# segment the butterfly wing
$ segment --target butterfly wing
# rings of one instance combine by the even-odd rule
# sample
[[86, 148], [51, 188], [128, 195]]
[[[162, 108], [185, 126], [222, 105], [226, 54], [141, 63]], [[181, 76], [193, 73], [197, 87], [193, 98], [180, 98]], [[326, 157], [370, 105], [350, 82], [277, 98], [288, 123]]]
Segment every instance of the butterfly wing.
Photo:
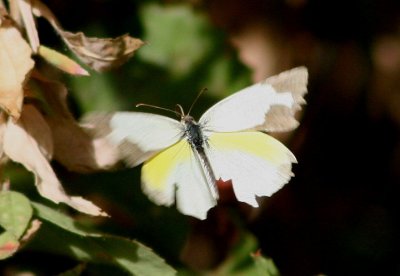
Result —
[[206, 111], [200, 119], [199, 123], [204, 126], [206, 131], [231, 132], [245, 130], [282, 131], [290, 130], [296, 127], [298, 123], [294, 118], [295, 111], [299, 109], [301, 104], [305, 103], [303, 96], [307, 90], [306, 88], [308, 75], [306, 67], [299, 67], [291, 70], [287, 71], [246, 88], [230, 96], [219, 102]]
[[97, 131], [97, 135], [104, 136], [113, 145], [118, 147], [123, 159], [125, 159], [130, 166], [136, 166], [148, 159], [160, 151], [174, 144], [183, 137], [183, 126], [177, 121], [167, 117], [148, 113], [136, 112], [118, 112], [110, 114], [95, 114], [85, 120], [87, 124], [92, 124], [96, 126]]
[[184, 139], [162, 151], [144, 163], [141, 174], [142, 184], [142, 188], [149, 197], [155, 202], [160, 205], [170, 206], [176, 201], [177, 208], [181, 213], [201, 219], [205, 219], [209, 209], [216, 205], [216, 201], [210, 192], [208, 188], [205, 176], [200, 163], [194, 154], [188, 142]]
[[292, 175], [291, 170], [291, 164], [296, 162], [294, 155], [280, 142], [267, 134], [255, 131], [250, 132], [212, 133], [208, 139], [209, 146], [207, 149], [207, 154], [213, 167], [216, 177], [226, 181], [231, 179], [235, 195], [239, 201], [245, 202], [255, 207], [259, 207], [255, 196], [270, 196], [288, 182]]

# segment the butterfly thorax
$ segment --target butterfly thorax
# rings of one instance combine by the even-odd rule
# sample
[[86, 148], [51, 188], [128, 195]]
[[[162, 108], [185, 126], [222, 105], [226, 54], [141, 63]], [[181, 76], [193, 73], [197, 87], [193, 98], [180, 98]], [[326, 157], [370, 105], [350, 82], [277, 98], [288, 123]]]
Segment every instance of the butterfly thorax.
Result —
[[185, 136], [188, 141], [192, 147], [196, 148], [197, 150], [202, 149], [203, 149], [205, 140], [204, 141], [204, 136], [202, 132], [201, 126], [195, 121], [193, 117], [186, 115], [181, 120], [185, 127]]

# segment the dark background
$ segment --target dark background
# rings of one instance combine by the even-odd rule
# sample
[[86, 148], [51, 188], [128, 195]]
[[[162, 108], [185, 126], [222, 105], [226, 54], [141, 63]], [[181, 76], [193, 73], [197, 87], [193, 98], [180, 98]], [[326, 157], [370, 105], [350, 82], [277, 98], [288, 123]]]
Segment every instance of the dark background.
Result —
[[[148, 42], [131, 61], [116, 70], [102, 74], [93, 72], [90, 78], [64, 77], [70, 91], [70, 105], [77, 118], [91, 111], [108, 110], [134, 110], [135, 103], [142, 102], [172, 108], [177, 102], [187, 108], [202, 88], [207, 87], [209, 92], [203, 95], [192, 111], [196, 118], [214, 103], [233, 92], [263, 78], [300, 65], [307, 66], [310, 75], [306, 106], [301, 116], [301, 126], [293, 132], [278, 136], [296, 155], [298, 162], [294, 167], [295, 177], [281, 190], [264, 201], [263, 208], [256, 211], [234, 201], [228, 191], [222, 191], [223, 202], [209, 213], [209, 218], [203, 223], [178, 214], [176, 210], [155, 206], [140, 192], [140, 172], [138, 168], [87, 175], [72, 173], [55, 164], [58, 174], [69, 190], [85, 195], [103, 206], [112, 216], [111, 220], [98, 224], [102, 230], [138, 239], [151, 247], [175, 267], [183, 266], [201, 271], [216, 267], [226, 258], [238, 238], [238, 232], [249, 231], [255, 235], [262, 253], [273, 259], [282, 275], [400, 275], [399, 222], [400, 146], [399, 134], [400, 118], [400, 5], [398, 1], [359, 0], [353, 1], [284, 0], [147, 1], [46, 1], [65, 29], [71, 31], [83, 31], [89, 36], [114, 37], [127, 32]], [[46, 22], [39, 20], [42, 43], [68, 52]], [[29, 260], [29, 251], [17, 256], [14, 262]]]

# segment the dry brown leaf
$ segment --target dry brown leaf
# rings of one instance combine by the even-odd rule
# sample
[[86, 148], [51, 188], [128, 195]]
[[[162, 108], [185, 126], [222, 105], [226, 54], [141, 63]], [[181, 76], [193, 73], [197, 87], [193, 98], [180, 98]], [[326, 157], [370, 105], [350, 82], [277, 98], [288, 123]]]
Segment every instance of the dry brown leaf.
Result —
[[4, 160], [2, 160], [6, 157], [4, 155], [3, 144], [3, 139], [6, 126], [6, 117], [4, 113], [0, 111], [0, 165], [2, 164]]
[[39, 229], [42, 223], [42, 222], [37, 219], [33, 219], [30, 223], [29, 227], [24, 234], [20, 241], [24, 244], [25, 244], [31, 240], [33, 240], [32, 239]]
[[90, 136], [74, 121], [70, 120], [65, 120], [59, 121], [55, 118], [49, 117], [47, 120], [52, 129], [55, 145], [55, 159], [65, 166], [68, 170], [84, 173], [95, 171], [101, 169], [108, 169], [118, 162], [118, 155], [113, 147], [103, 143], [97, 139], [92, 140]]
[[18, 30], [12, 25], [11, 20], [3, 18], [0, 28], [0, 107], [3, 109], [15, 119], [19, 118], [21, 112], [23, 99], [23, 87], [28, 74], [34, 66], [34, 62], [31, 58], [31, 50], [29, 46], [23, 38]]
[[52, 12], [45, 4], [38, 0], [30, 0], [33, 14], [38, 17], [43, 17], [47, 20], [49, 21], [49, 22], [53, 27], [56, 31], [61, 30], [62, 30], [61, 24], [60, 24], [55, 16]]
[[33, 97], [37, 97], [43, 100], [46, 105], [46, 109], [47, 116], [55, 116], [64, 119], [74, 120], [73, 116], [69, 110], [67, 103], [67, 96], [68, 92], [64, 84], [60, 82], [50, 80], [41, 74], [36, 70], [34, 70], [29, 84], [32, 92], [30, 95]]
[[19, 11], [19, 9], [18, 5], [17, 0], [9, 0], [9, 7], [8, 9], [10, 17], [14, 20], [13, 21], [17, 23], [17, 25], [21, 25], [22, 21], [21, 14]]
[[67, 90], [63, 84], [53, 81], [47, 80], [35, 74], [35, 81], [36, 85], [40, 90], [41, 96], [46, 102], [49, 111], [45, 118], [51, 129], [54, 145], [54, 158], [71, 171], [82, 172], [89, 172], [101, 169], [106, 169], [114, 165], [118, 160], [118, 154], [115, 148], [103, 143], [99, 139], [93, 140], [77, 123], [70, 112], [67, 105]]
[[115, 38], [105, 38], [87, 37], [82, 32], [72, 33], [64, 30], [52, 12], [39, 0], [32, 1], [33, 13], [37, 16], [41, 16], [47, 19], [54, 29], [59, 33], [70, 50], [76, 54], [80, 60], [95, 70], [101, 72], [120, 66], [133, 56], [135, 50], [141, 47], [145, 43], [141, 40], [130, 36], [126, 34]]
[[1, 4], [1, 0], [0, 1], [0, 26], [2, 25], [3, 17], [4, 19], [7, 15], [8, 14], [4, 6], [4, 5]]
[[38, 147], [42, 155], [48, 160], [52, 160], [54, 150], [52, 137], [51, 133], [51, 129], [37, 109], [32, 107], [31, 105], [26, 105], [23, 107], [27, 109], [22, 112], [26, 115], [20, 118], [21, 122], [26, 132], [30, 134], [31, 136], [35, 138]]
[[10, 159], [23, 165], [35, 175], [35, 183], [40, 194], [56, 203], [64, 203], [72, 207], [81, 212], [88, 214], [97, 216], [106, 214], [98, 207], [91, 202], [79, 197], [71, 197], [66, 194], [58, 179], [48, 161], [43, 154], [42, 151], [48, 138], [44, 137], [44, 133], [30, 132], [33, 128], [42, 129], [47, 128], [38, 124], [45, 124], [44, 119], [37, 119], [42, 116], [32, 105], [25, 105], [24, 110], [19, 121], [8, 120], [6, 129], [4, 135], [4, 152]]
[[37, 53], [40, 43], [38, 34], [34, 18], [32, 12], [32, 6], [30, 1], [24, 0], [17, 0], [17, 3], [25, 28], [31, 47], [34, 53]]
[[133, 56], [134, 52], [145, 43], [139, 39], [134, 38], [126, 34], [115, 38], [106, 38], [86, 37], [82, 32], [74, 33], [63, 31], [59, 31], [68, 47], [86, 64], [95, 70], [101, 72], [120, 66]]

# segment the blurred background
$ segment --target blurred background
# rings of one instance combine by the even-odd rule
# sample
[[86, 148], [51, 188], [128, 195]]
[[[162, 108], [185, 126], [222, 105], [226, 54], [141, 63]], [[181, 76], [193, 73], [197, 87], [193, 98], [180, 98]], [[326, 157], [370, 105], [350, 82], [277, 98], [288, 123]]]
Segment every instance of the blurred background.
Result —
[[[215, 0], [171, 1], [105, 0], [67, 1], [44, 1], [56, 15], [65, 29], [71, 31], [83, 31], [87, 36], [114, 37], [128, 33], [147, 42], [126, 65], [107, 73], [91, 72], [91, 77], [73, 77], [58, 75], [67, 83], [70, 94], [69, 103], [77, 118], [93, 111], [134, 110], [136, 104], [142, 102], [169, 108], [179, 103], [187, 110], [200, 90], [207, 87], [191, 113], [196, 119], [209, 107], [224, 97], [248, 85], [285, 70], [302, 65], [308, 67], [310, 76], [306, 104], [300, 118], [301, 124], [294, 132], [275, 135], [293, 151], [299, 162], [294, 167], [295, 178], [270, 198], [263, 199], [262, 208], [255, 209], [236, 202], [228, 187], [221, 187], [222, 203], [210, 211], [207, 221], [199, 221], [180, 214], [173, 208], [158, 207], [149, 201], [140, 189], [140, 168], [129, 169], [85, 175], [69, 172], [54, 162], [58, 174], [67, 190], [84, 195], [101, 206], [111, 215], [110, 219], [89, 222], [103, 231], [136, 239], [152, 248], [182, 273], [213, 271], [218, 275], [224, 275], [224, 265], [240, 267], [237, 246], [249, 243], [249, 248], [271, 258], [282, 275], [399, 275], [400, 235], [399, 197], [400, 167], [400, 2], [396, 0], [321, 1], [313, 0]], [[38, 21], [42, 43], [68, 53], [46, 21]], [[36, 265], [28, 249], [7, 262]], [[20, 189], [25, 190], [32, 177], [17, 168]], [[59, 267], [70, 261], [54, 257], [53, 265]], [[243, 270], [241, 275], [250, 275]]]

